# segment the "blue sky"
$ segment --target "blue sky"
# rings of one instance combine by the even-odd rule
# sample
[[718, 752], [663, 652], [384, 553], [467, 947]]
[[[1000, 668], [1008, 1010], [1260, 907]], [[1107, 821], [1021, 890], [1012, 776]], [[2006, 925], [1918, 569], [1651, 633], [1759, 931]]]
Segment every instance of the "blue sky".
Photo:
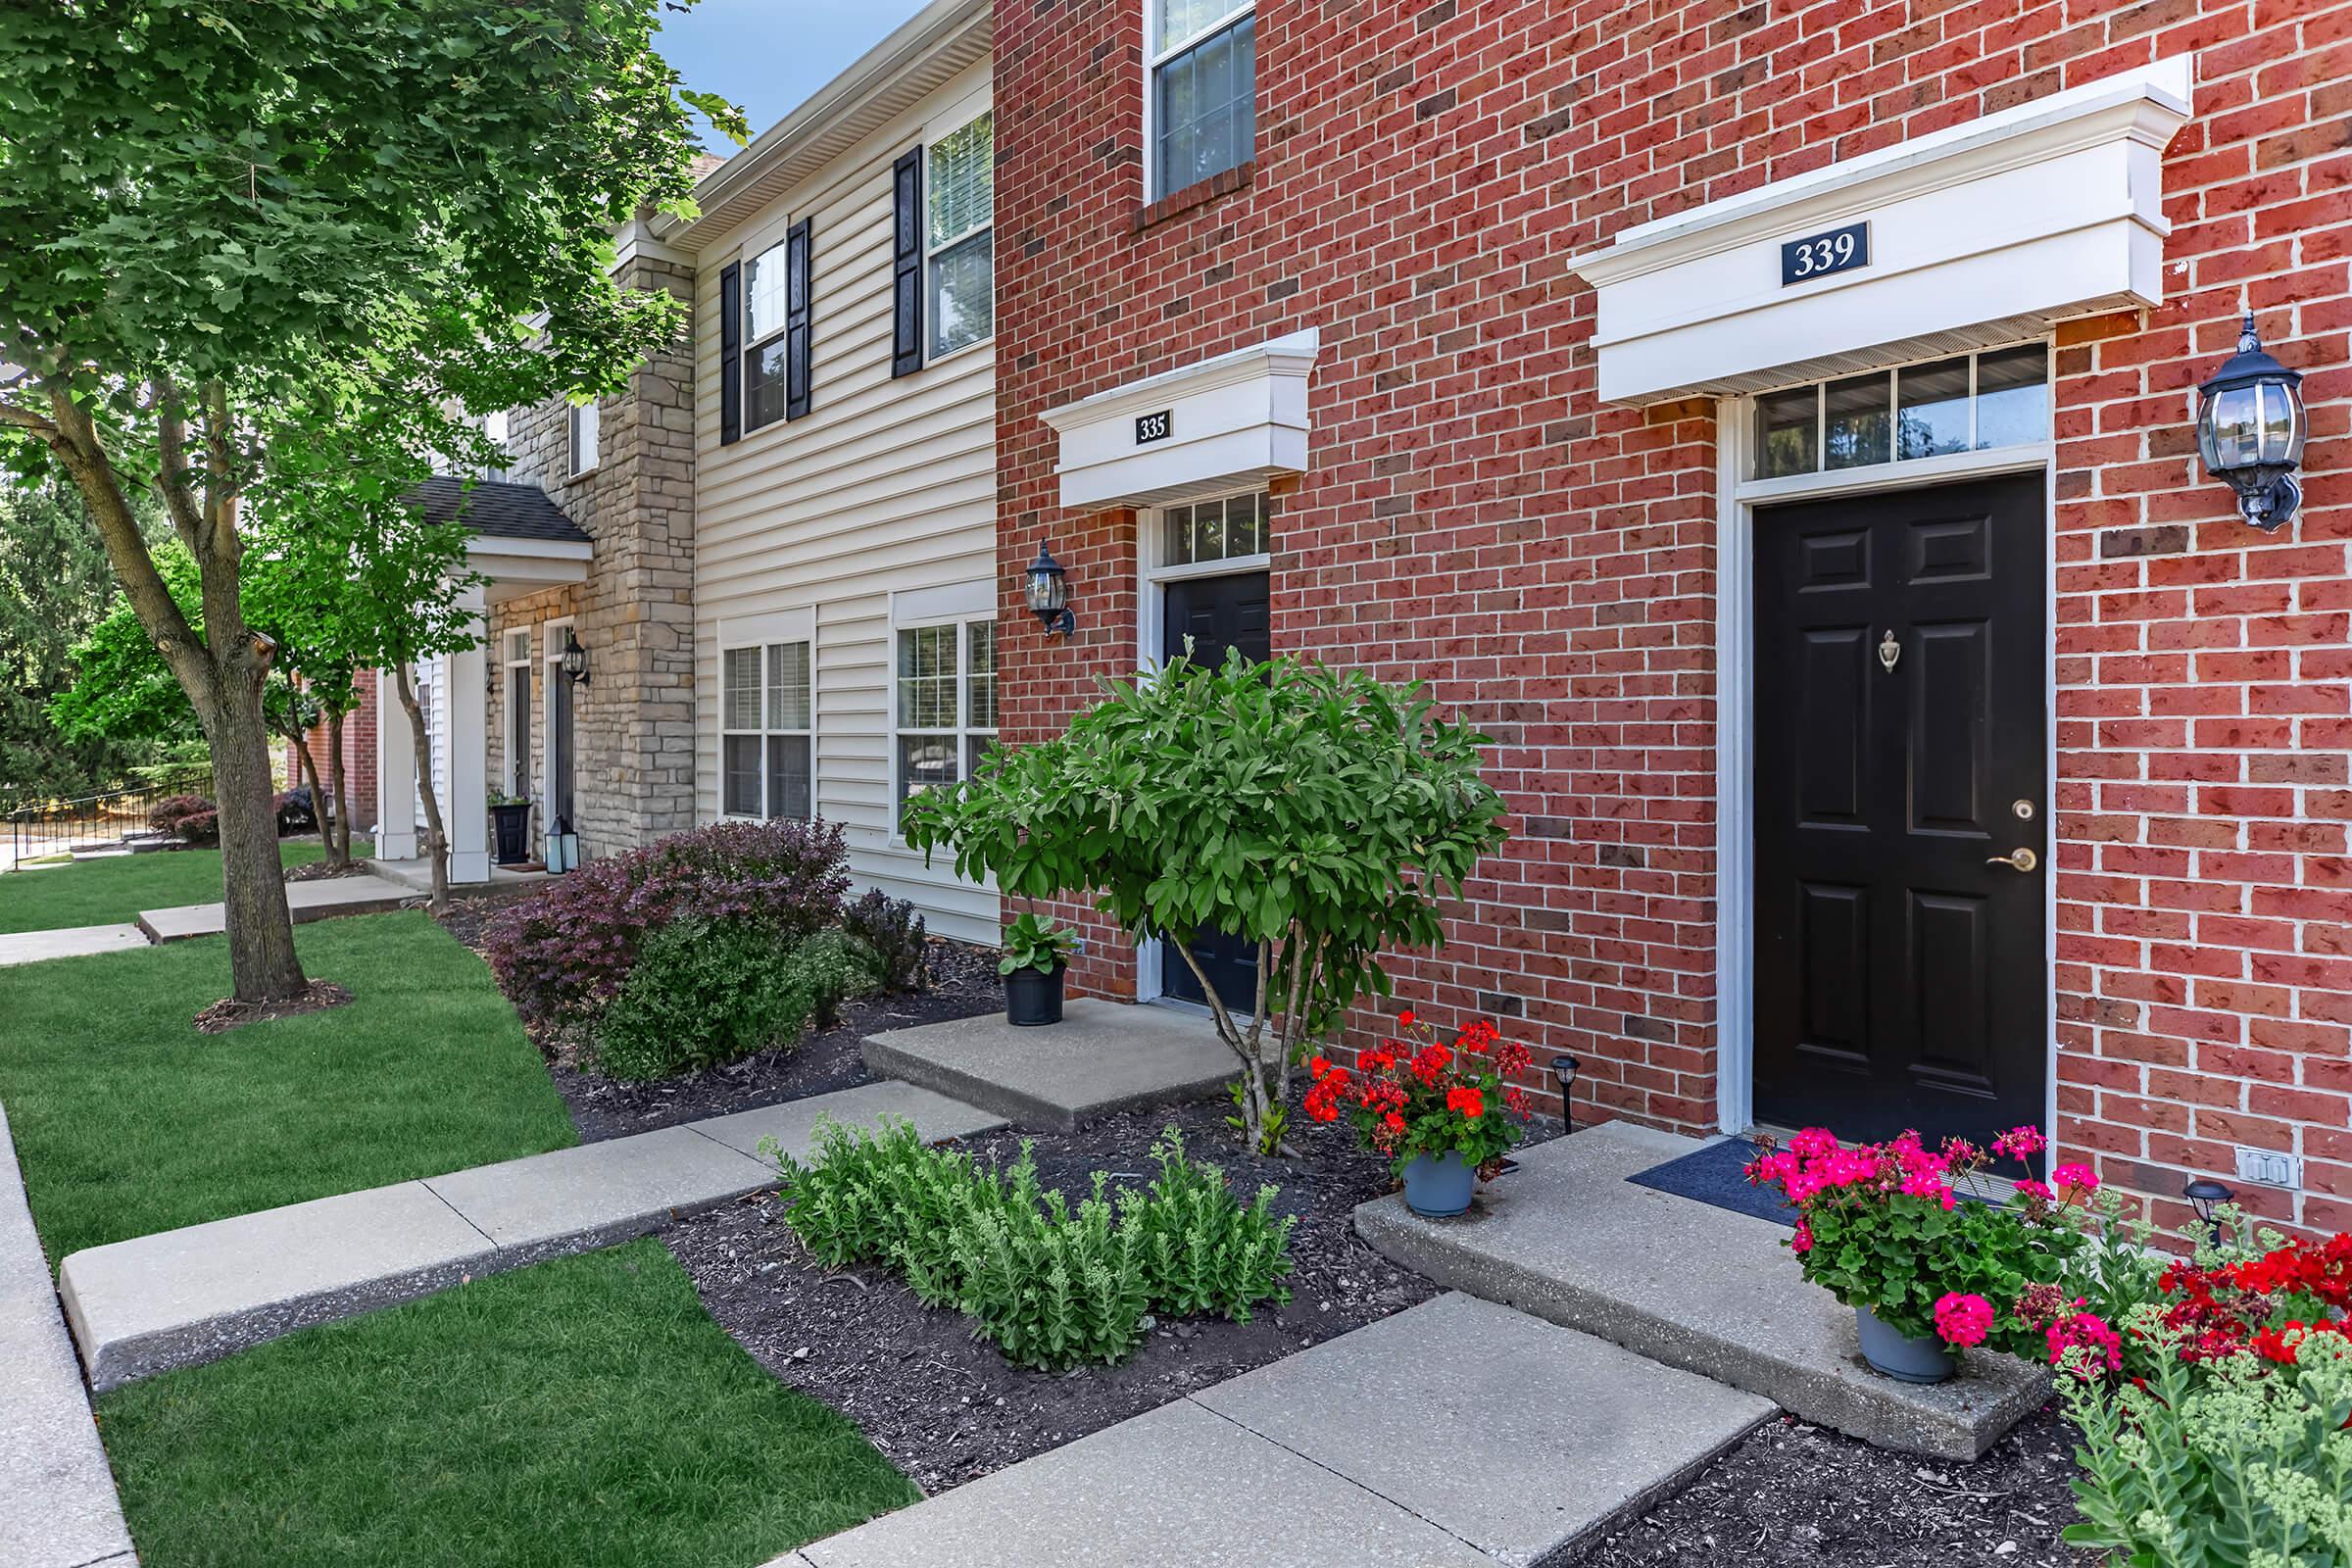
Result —
[[[700, 0], [688, 12], [666, 14], [656, 47], [680, 73], [688, 88], [718, 93], [745, 109], [754, 136], [773, 124], [922, 7], [923, 0]], [[704, 123], [699, 126], [710, 151], [730, 156], [737, 147]]]

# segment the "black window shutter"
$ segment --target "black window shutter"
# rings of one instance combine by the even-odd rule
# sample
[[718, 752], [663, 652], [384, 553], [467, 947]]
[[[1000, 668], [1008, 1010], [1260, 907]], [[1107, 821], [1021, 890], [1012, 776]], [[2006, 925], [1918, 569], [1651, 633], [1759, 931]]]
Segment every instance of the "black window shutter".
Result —
[[718, 274], [721, 297], [720, 323], [720, 389], [719, 439], [721, 444], [733, 444], [741, 439], [742, 331], [741, 264], [729, 264]]
[[892, 375], [897, 378], [916, 371], [923, 366], [922, 290], [922, 150], [919, 146], [903, 155], [894, 165], [894, 318]]
[[787, 232], [786, 417], [788, 421], [807, 416], [810, 408], [811, 264], [811, 227], [809, 219], [803, 219]]

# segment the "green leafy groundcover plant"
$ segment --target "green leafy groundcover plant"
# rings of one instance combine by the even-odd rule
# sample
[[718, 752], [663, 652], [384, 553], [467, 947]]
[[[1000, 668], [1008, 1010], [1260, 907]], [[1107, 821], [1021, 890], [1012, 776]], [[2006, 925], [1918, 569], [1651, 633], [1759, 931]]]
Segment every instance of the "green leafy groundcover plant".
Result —
[[702, 1070], [797, 1039], [811, 1020], [829, 1025], [842, 999], [875, 989], [878, 964], [861, 943], [837, 931], [795, 941], [762, 919], [739, 916], [723, 919], [681, 918], [657, 929], [648, 938], [619, 994], [594, 1025], [595, 1066], [611, 1077], [643, 1081]]
[[898, 1270], [926, 1304], [956, 1308], [974, 1319], [974, 1332], [1017, 1364], [1048, 1370], [1121, 1360], [1139, 1344], [1146, 1312], [1174, 1316], [1210, 1313], [1245, 1322], [1258, 1301], [1287, 1301], [1292, 1217], [1273, 1214], [1274, 1188], [1262, 1186], [1247, 1207], [1234, 1197], [1217, 1167], [1192, 1163], [1172, 1126], [1152, 1148], [1156, 1176], [1147, 1188], [1111, 1191], [1102, 1172], [1077, 1205], [1040, 1186], [1028, 1147], [1009, 1170], [982, 1164], [965, 1152], [926, 1148], [909, 1124], [892, 1121], [878, 1134], [819, 1120], [816, 1160], [805, 1166], [765, 1140], [760, 1152], [781, 1166], [785, 1219], [814, 1257], [829, 1267], [876, 1261]]
[[1464, 721], [1439, 719], [1417, 683], [1400, 686], [1286, 658], [1256, 664], [1236, 656], [1214, 669], [1178, 658], [1145, 683], [1104, 683], [1104, 697], [1051, 740], [991, 753], [989, 764], [957, 788], [927, 791], [908, 805], [905, 836], [926, 854], [952, 848], [958, 873], [1021, 898], [1088, 898], [1133, 939], [1167, 936], [1166, 952], [1191, 964], [1190, 941], [1200, 930], [1230, 931], [1259, 945], [1259, 995], [1240, 1020], [1201, 977], [1219, 1035], [1238, 1059], [1244, 1131], [1260, 1148], [1310, 1039], [1332, 1027], [1360, 993], [1390, 988], [1377, 955], [1386, 949], [1432, 949], [1443, 944], [1443, 899], [1458, 896], [1477, 861], [1503, 842], [1504, 803], [1479, 776], [1479, 752], [1490, 740]]
[[2046, 1323], [2036, 1304], [2065, 1282], [2088, 1240], [2081, 1228], [2082, 1202], [2098, 1187], [2096, 1176], [2085, 1167], [2064, 1164], [2051, 1173], [2057, 1189], [2029, 1175], [2011, 1183], [2015, 1201], [2002, 1205], [1962, 1200], [1961, 1193], [1981, 1192], [1995, 1153], [2023, 1160], [2044, 1147], [2038, 1131], [2023, 1126], [1999, 1137], [1989, 1152], [1956, 1138], [1930, 1152], [1912, 1132], [1883, 1144], [1844, 1146], [1823, 1128], [1806, 1129], [1781, 1149], [1768, 1149], [1746, 1170], [1751, 1183], [1778, 1186], [1799, 1213], [1789, 1245], [1807, 1280], [1823, 1286], [1845, 1305], [1868, 1309], [1890, 1328], [1915, 1339], [1936, 1336], [1954, 1350], [1981, 1346], [2038, 1355]]

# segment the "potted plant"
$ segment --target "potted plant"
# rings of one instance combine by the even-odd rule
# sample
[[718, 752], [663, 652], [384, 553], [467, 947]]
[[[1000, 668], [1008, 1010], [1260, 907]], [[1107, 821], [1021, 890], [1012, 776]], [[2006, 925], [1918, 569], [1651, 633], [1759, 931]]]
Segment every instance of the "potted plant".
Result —
[[1478, 1181], [1497, 1173], [1504, 1153], [1522, 1138], [1529, 1116], [1527, 1096], [1508, 1080], [1527, 1068], [1532, 1054], [1526, 1046], [1502, 1041], [1494, 1023], [1479, 1019], [1463, 1027], [1449, 1045], [1407, 1010], [1398, 1022], [1418, 1043], [1393, 1039], [1360, 1054], [1353, 1071], [1316, 1055], [1307, 1063], [1312, 1082], [1301, 1104], [1309, 1119], [1330, 1123], [1345, 1111], [1353, 1117], [1361, 1144], [1389, 1157], [1402, 1181], [1406, 1204], [1416, 1213], [1440, 1218], [1467, 1210]]
[[1996, 1154], [2026, 1162], [2045, 1146], [2039, 1131], [2022, 1126], [1998, 1137], [1988, 1151], [1957, 1138], [1931, 1152], [1913, 1131], [1882, 1144], [1843, 1145], [1825, 1129], [1806, 1129], [1780, 1149], [1767, 1144], [1746, 1171], [1752, 1184], [1778, 1186], [1798, 1215], [1789, 1245], [1804, 1276], [1855, 1310], [1862, 1352], [1872, 1368], [1900, 1381], [1935, 1384], [1954, 1374], [1959, 1351], [1979, 1346], [2034, 1356], [2046, 1331], [2046, 1303], [2071, 1278], [2086, 1240], [2080, 1206], [2099, 1186], [2095, 1174], [2082, 1165], [2059, 1165], [2047, 1185], [2031, 1174], [2011, 1182], [2009, 1202], [1990, 1202], [1995, 1181], [1986, 1174]]
[[1064, 980], [1068, 956], [1079, 948], [1075, 930], [1049, 917], [1041, 919], [1032, 911], [1023, 911], [1004, 929], [999, 969], [1004, 980], [1007, 1022], [1017, 1026], [1055, 1024], [1062, 1019]]
[[494, 791], [489, 794], [488, 805], [494, 828], [494, 858], [499, 864], [519, 864], [528, 858], [528, 822], [530, 803], [527, 797], [502, 794]]

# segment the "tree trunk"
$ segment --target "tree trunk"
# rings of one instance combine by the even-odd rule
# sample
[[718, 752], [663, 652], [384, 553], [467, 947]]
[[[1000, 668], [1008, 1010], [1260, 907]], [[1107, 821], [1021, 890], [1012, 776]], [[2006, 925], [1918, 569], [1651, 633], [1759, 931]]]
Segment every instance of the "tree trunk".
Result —
[[414, 673], [406, 660], [394, 662], [393, 673], [397, 695], [409, 717], [416, 759], [416, 789], [426, 816], [425, 854], [430, 866], [430, 906], [436, 913], [446, 909], [448, 899], [448, 841], [435, 790], [429, 738], [414, 681]]
[[334, 848], [334, 841], [318, 771], [315, 759], [308, 742], [307, 733], [297, 732], [289, 738], [296, 752], [298, 772], [310, 791], [316, 826], [327, 858], [331, 861]]
[[345, 715], [340, 709], [329, 709], [326, 714], [328, 741], [328, 762], [331, 794], [334, 807], [334, 834], [329, 846], [329, 858], [338, 869], [350, 864], [350, 811], [346, 794], [347, 783], [343, 751], [343, 727]]
[[[309, 988], [296, 955], [277, 844], [270, 735], [262, 697], [275, 646], [244, 625], [238, 603], [241, 554], [227, 466], [216, 457], [201, 507], [193, 497], [186, 465], [184, 409], [174, 394], [157, 409], [165, 479], [160, 486], [177, 533], [198, 562], [205, 611], [205, 633], [198, 635], [168, 591], [90, 415], [62, 388], [51, 389], [52, 426], [41, 435], [74, 479], [129, 603], [190, 699], [211, 748], [223, 861], [224, 919], [235, 1001], [291, 1001]], [[225, 395], [216, 392], [210, 417], [218, 424], [227, 419]]]

